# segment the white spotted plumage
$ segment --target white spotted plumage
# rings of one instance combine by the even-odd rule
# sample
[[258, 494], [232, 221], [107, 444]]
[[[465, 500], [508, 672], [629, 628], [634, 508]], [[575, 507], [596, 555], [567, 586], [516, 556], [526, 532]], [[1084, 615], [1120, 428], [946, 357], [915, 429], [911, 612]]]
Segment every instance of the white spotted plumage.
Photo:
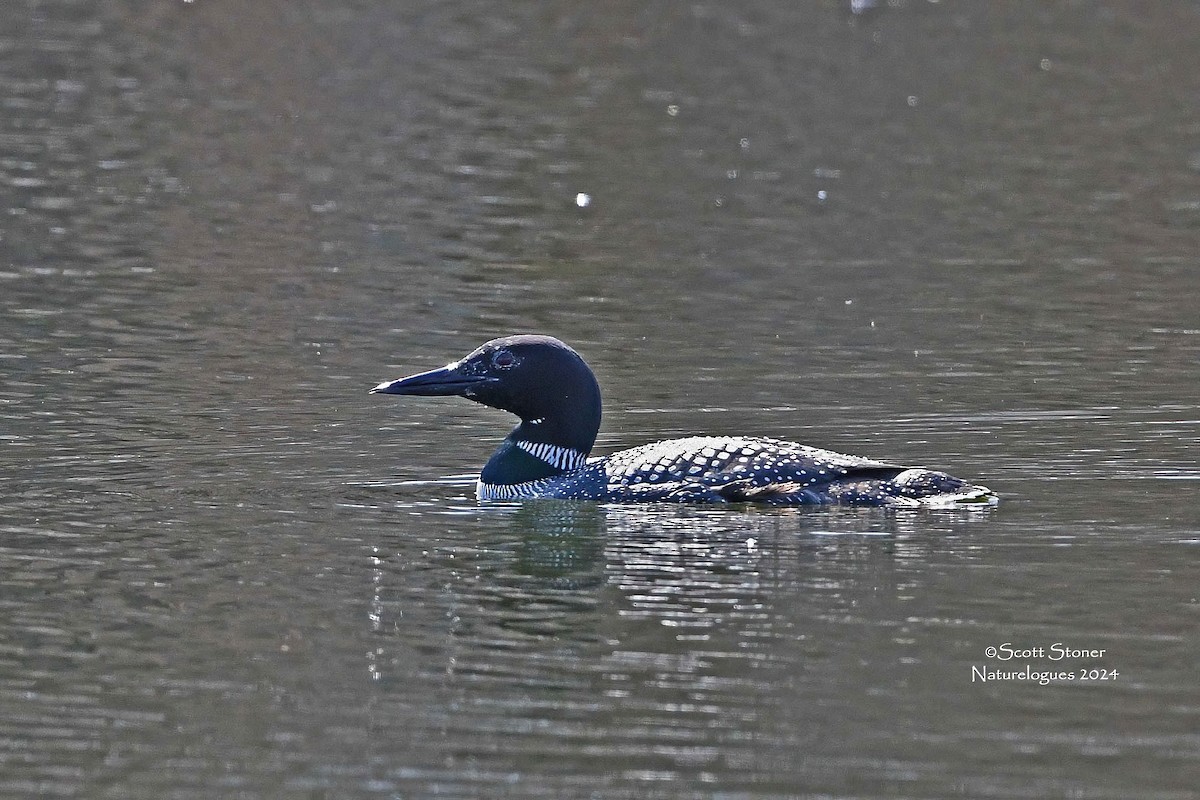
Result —
[[[589, 461], [577, 450], [521, 441], [522, 449], [550, 463], [576, 465], [563, 468], [565, 474], [508, 485], [478, 483], [477, 494], [481, 499], [510, 500], [542, 498], [607, 500], [621, 502], [653, 500], [726, 501], [730, 499], [772, 503], [866, 502], [897, 507], [950, 507], [994, 504], [984, 489], [958, 483], [954, 489], [928, 494], [929, 486], [943, 480], [956, 481], [943, 474], [915, 467], [886, 478], [869, 476], [871, 469], [895, 469], [882, 462], [770, 438], [746, 437], [690, 437], [650, 443]], [[855, 477], [855, 470], [867, 470], [865, 476]]]

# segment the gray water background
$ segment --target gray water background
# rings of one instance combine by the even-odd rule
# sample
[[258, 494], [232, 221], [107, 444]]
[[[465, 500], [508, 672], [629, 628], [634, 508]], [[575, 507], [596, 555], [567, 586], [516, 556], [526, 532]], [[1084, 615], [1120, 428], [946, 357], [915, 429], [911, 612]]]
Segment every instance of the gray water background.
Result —
[[[0, 7], [0, 797], [98, 798], [900, 798], [1193, 798], [1200, 780], [1198, 435], [1200, 431], [1200, 9], [1196, 4], [889, 2], [861, 15], [838, 3], [174, 2], [11, 0]], [[495, 334], [546, 331], [573, 343], [596, 367], [607, 409], [596, 453], [694, 432], [772, 435], [974, 477], [1005, 498], [992, 514], [475, 503], [471, 478], [511, 423], [504, 414], [459, 400], [368, 397], [375, 382], [449, 362]], [[977, 672], [1075, 671], [1075, 681], [980, 680]], [[1105, 651], [1102, 657], [1050, 659], [1053, 643]], [[1006, 661], [985, 651], [1008, 643], [1046, 653]]]

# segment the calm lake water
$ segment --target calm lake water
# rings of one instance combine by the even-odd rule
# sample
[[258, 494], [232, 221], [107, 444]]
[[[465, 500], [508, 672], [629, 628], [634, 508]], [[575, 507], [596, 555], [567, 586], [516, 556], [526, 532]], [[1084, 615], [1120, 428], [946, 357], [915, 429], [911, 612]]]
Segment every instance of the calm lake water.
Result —
[[[0, 797], [131, 798], [1193, 798], [1200, 781], [1200, 465], [1200, 126], [1200, 11], [1195, 4], [962, 4], [899, 0], [855, 15], [846, 3], [576, 3], [14, 0], [0, 7]], [[453, 360], [490, 337], [520, 331], [549, 332], [575, 345], [597, 370], [607, 407], [597, 453], [683, 433], [756, 433], [948, 471], [991, 485], [1004, 499], [992, 513], [476, 503], [472, 477], [513, 421], [467, 401], [367, 396], [377, 382]]]

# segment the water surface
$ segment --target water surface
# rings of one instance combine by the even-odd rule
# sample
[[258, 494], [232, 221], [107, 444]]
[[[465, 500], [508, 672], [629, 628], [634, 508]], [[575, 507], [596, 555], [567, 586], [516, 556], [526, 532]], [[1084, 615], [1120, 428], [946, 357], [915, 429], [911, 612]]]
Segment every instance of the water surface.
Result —
[[[516, 9], [476, 3], [81, 3], [59, 0], [0, 8], [0, 449], [0, 796], [115, 798], [301, 797], [726, 798], [1187, 798], [1200, 778], [1200, 698], [1196, 690], [1197, 552], [1200, 164], [1195, 7], [890, 3], [860, 15], [839, 4], [528, 4]], [[446, 363], [490, 337], [517, 331], [544, 331], [573, 343], [597, 369], [607, 404], [597, 452], [693, 433], [770, 435], [977, 478], [1004, 497], [992, 513], [476, 503], [471, 479], [512, 421], [466, 401], [366, 396], [380, 380]], [[1057, 643], [1103, 656], [989, 658], [988, 646], [1050, 650]], [[1020, 669], [1076, 673], [1049, 681], [972, 677]]]

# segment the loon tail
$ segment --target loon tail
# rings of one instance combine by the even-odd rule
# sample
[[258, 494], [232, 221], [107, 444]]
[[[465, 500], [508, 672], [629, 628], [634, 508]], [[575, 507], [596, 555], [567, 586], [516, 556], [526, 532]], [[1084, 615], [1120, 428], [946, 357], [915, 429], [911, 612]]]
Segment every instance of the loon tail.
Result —
[[838, 502], [860, 502], [880, 497], [888, 498], [884, 505], [900, 507], [941, 509], [964, 508], [987, 508], [998, 504], [999, 497], [988, 488], [970, 483], [942, 472], [919, 468], [909, 468], [886, 478], [868, 478], [864, 480], [849, 476], [845, 480], [832, 482], [826, 490]]
[[941, 472], [920, 468], [895, 468], [863, 467], [824, 484], [814, 485], [780, 482], [757, 487], [743, 482], [733, 482], [717, 489], [723, 500], [764, 503], [774, 505], [823, 504], [827, 503], [904, 508], [948, 509], [977, 509], [997, 506], [999, 497], [987, 487], [975, 485]]

